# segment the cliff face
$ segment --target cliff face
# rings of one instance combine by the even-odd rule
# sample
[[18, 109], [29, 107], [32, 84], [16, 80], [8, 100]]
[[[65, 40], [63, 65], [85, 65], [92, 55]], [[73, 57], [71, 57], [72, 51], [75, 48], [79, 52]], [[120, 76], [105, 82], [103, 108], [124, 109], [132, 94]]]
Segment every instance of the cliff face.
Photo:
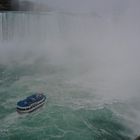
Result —
[[15, 11], [19, 10], [19, 1], [17, 0], [0, 0], [0, 11]]
[[12, 10], [12, 1], [10, 0], [0, 0], [0, 10], [3, 11]]
[[23, 0], [19, 2], [18, 0], [0, 0], [0, 11], [47, 11], [48, 9], [47, 5], [39, 3], [35, 3], [27, 0]]
[[18, 0], [0, 0], [0, 11], [29, 11], [33, 9], [34, 3], [33, 3], [29, 1], [23, 1], [19, 2]]

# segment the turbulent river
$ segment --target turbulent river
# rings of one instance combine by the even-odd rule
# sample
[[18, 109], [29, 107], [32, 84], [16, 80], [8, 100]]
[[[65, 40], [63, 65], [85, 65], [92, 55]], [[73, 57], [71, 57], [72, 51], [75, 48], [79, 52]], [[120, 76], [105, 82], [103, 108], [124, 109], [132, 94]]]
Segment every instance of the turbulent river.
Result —
[[[126, 16], [113, 19], [108, 19], [93, 13], [84, 14], [80, 13], [50, 12], [46, 13], [22, 13], [11, 12], [0, 14], [0, 140], [84, 140], [132, 140], [140, 134], [140, 124], [139, 120], [140, 116], [139, 102], [140, 98], [140, 88], [139, 84], [140, 82], [139, 41], [140, 30], [134, 19], [132, 21]], [[18, 114], [16, 111], [16, 102], [34, 93], [42, 91], [47, 97], [48, 101], [43, 107], [29, 114]], [[133, 21], [135, 24], [133, 27]]]

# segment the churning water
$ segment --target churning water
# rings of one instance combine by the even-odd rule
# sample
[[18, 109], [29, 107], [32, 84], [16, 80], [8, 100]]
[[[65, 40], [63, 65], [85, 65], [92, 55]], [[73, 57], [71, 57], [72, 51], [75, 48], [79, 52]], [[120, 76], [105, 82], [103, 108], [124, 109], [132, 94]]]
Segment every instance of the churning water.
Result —
[[[93, 13], [79, 14], [60, 12], [36, 13], [9, 13], [0, 13], [0, 140], [22, 140], [26, 139], [33, 140], [130, 140], [139, 134], [140, 126], [139, 120], [140, 116], [139, 101], [140, 84], [139, 41], [140, 30], [138, 22], [130, 20], [127, 16], [119, 17], [112, 19], [108, 19]], [[41, 108], [33, 113], [20, 115], [16, 111], [16, 102], [38, 91], [43, 91], [48, 98], [48, 102]]]

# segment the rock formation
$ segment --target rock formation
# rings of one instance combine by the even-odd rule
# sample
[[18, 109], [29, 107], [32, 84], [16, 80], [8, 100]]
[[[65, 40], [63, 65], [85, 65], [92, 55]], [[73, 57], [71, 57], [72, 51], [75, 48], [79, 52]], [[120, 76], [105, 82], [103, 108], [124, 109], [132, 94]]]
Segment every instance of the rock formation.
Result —
[[12, 0], [0, 0], [0, 9], [1, 11], [5, 11], [12, 10]]
[[40, 2], [36, 3], [32, 2], [28, 0], [19, 0], [21, 1], [15, 0], [0, 0], [0, 11], [39, 11], [37, 12], [42, 11], [48, 11], [48, 7], [44, 4], [38, 3]]

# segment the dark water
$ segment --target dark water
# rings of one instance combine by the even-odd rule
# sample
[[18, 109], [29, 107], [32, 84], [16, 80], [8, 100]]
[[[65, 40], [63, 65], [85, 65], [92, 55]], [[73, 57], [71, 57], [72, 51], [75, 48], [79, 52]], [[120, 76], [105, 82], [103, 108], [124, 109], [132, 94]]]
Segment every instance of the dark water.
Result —
[[[117, 31], [122, 29], [121, 20], [116, 23], [112, 21], [108, 22], [100, 17], [95, 17], [91, 15], [74, 15], [62, 13], [51, 13], [34, 14], [28, 13], [4, 13], [0, 15], [1, 21], [1, 30], [0, 35], [1, 39], [0, 50], [1, 48], [0, 57], [0, 125], [0, 140], [22, 140], [26, 139], [35, 140], [117, 140], [131, 140], [138, 134], [140, 126], [138, 122], [139, 114], [139, 97], [137, 93], [139, 92], [139, 69], [137, 60], [138, 55], [137, 50], [134, 46], [135, 57], [132, 56], [131, 46], [127, 45], [130, 42], [125, 42], [130, 36], [124, 37], [126, 28], [122, 31]], [[43, 107], [36, 111], [29, 114], [18, 114], [16, 111], [16, 102], [37, 91], [43, 91], [48, 98], [48, 102]]]

